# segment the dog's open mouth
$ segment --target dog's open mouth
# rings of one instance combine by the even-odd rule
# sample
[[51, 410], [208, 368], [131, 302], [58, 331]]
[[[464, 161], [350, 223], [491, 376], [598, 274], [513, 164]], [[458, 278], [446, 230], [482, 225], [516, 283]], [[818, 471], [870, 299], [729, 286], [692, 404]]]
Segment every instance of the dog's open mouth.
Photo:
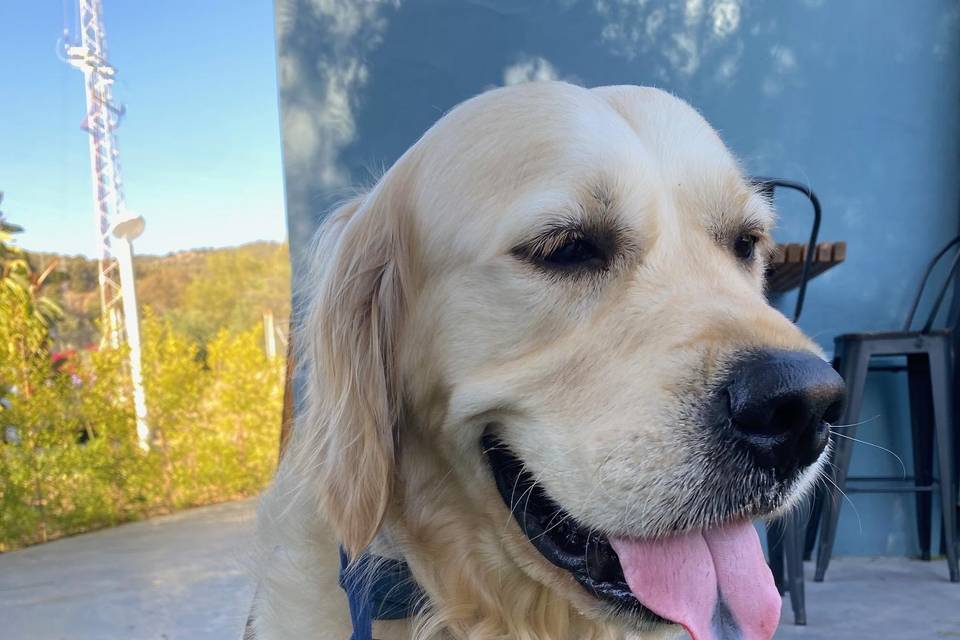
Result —
[[524, 464], [495, 435], [485, 435], [481, 441], [501, 497], [534, 547], [552, 564], [569, 572], [581, 586], [600, 600], [612, 606], [614, 612], [644, 624], [672, 622], [683, 626], [694, 640], [770, 640], [779, 622], [781, 599], [764, 559], [758, 536], [750, 521], [733, 522], [713, 529], [680, 533], [657, 539], [606, 536], [578, 522], [552, 499], [524, 468]]

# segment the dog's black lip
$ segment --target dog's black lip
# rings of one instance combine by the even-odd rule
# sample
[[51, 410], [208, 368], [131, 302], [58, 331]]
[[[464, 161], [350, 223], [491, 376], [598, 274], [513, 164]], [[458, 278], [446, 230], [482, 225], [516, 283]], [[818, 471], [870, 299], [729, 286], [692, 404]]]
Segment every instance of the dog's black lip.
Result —
[[524, 463], [495, 435], [488, 433], [483, 436], [481, 443], [491, 468], [499, 493], [527, 538], [542, 556], [552, 564], [570, 573], [575, 580], [597, 599], [612, 606], [617, 614], [626, 614], [644, 623], [670, 623], [643, 606], [631, 592], [626, 582], [618, 557], [605, 536], [582, 525], [547, 495], [543, 489], [524, 468]]

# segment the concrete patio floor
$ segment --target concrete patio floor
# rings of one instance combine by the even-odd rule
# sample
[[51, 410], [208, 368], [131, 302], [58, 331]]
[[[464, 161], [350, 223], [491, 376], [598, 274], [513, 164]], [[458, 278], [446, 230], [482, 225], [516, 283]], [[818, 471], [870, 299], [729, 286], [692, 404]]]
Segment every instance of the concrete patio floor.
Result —
[[[9, 640], [239, 640], [254, 589], [244, 566], [251, 548], [254, 502], [246, 501], [203, 508], [79, 536], [0, 555], [0, 639]], [[861, 640], [866, 638], [908, 640], [960, 638], [960, 584], [949, 584], [943, 561], [927, 563], [898, 558], [836, 558], [824, 583], [807, 583], [808, 626], [794, 627], [787, 601], [777, 640]], [[341, 618], [315, 637], [342, 640], [348, 634]], [[345, 604], [336, 587], [327, 599], [337, 619]], [[331, 540], [331, 576], [336, 559]]]
[[813, 572], [811, 564], [807, 563], [806, 601], [808, 624], [802, 627], [793, 625], [789, 599], [784, 600], [780, 629], [775, 637], [779, 640], [842, 640], [893, 639], [899, 640], [960, 639], [960, 584], [949, 583], [945, 560], [926, 562], [904, 558], [837, 557], [832, 560], [824, 583], [815, 583], [809, 580]]
[[253, 589], [244, 564], [248, 556], [254, 528], [254, 501], [243, 501], [196, 509], [69, 538], [0, 555], [0, 639], [11, 640], [240, 640]]

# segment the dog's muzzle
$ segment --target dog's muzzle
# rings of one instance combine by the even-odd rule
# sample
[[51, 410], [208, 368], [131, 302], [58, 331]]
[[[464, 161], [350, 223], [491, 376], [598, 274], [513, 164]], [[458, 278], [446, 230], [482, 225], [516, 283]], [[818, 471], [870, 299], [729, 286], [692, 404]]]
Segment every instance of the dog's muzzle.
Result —
[[768, 514], [778, 507], [805, 470], [817, 461], [829, 441], [830, 424], [839, 417], [845, 397], [844, 381], [828, 364], [811, 353], [780, 350], [751, 351], [727, 365], [725, 377], [712, 387], [700, 409], [699, 436], [707, 435], [708, 447], [692, 447], [692, 451], [710, 451], [707, 459], [697, 460], [707, 485], [674, 514], [677, 525], [651, 537], [600, 529], [579, 521], [551, 497], [522, 460], [502, 437], [488, 431], [481, 441], [498, 490], [526, 537], [547, 561], [571, 574], [576, 581], [616, 614], [624, 615], [645, 629], [668, 621], [683, 626], [695, 640], [742, 640], [771, 638], [779, 620], [781, 600], [767, 565], [751, 518]]

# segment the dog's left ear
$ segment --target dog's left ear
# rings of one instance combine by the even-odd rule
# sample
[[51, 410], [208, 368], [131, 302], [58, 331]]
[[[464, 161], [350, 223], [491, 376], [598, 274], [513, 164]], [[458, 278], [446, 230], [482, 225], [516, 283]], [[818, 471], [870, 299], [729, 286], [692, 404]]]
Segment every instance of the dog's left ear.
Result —
[[389, 174], [369, 194], [336, 210], [322, 226], [316, 251], [317, 271], [309, 283], [311, 302], [302, 337], [309, 371], [305, 419], [298, 424], [291, 453], [302, 461], [299, 473], [305, 473], [320, 493], [322, 506], [343, 545], [354, 556], [370, 543], [382, 523], [392, 491], [401, 391], [397, 376], [398, 338], [410, 285], [410, 247], [397, 190], [390, 187]]

